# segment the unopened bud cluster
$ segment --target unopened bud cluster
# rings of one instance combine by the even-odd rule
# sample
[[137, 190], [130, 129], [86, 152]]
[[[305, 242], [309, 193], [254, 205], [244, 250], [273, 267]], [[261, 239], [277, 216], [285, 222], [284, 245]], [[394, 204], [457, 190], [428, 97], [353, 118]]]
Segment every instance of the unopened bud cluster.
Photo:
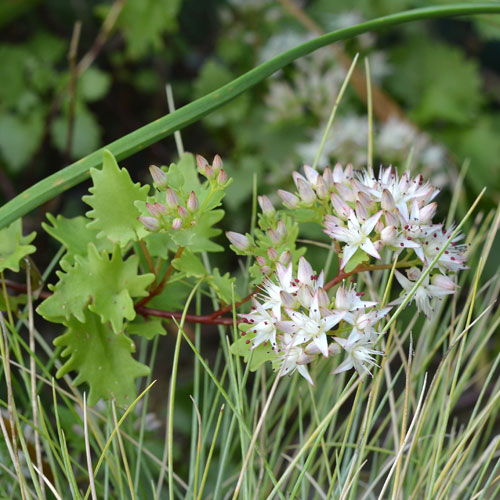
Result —
[[196, 155], [197, 168], [199, 173], [208, 179], [210, 183], [216, 184], [221, 187], [225, 187], [228, 181], [228, 178], [227, 174], [223, 168], [223, 163], [221, 157], [217, 154], [214, 158], [211, 165], [208, 162], [204, 157], [200, 155]]
[[332, 301], [324, 288], [324, 273], [316, 274], [307, 260], [301, 256], [298, 264], [297, 275], [293, 273], [292, 262], [285, 266], [278, 263], [274, 277], [265, 279], [258, 295], [252, 299], [253, 307], [249, 314], [241, 314], [243, 335], [253, 336], [247, 342], [253, 349], [265, 344], [276, 353], [275, 365], [279, 366], [281, 375], [291, 374], [296, 370], [312, 384], [313, 383], [306, 366], [320, 356], [327, 357], [343, 352], [346, 358], [337, 368], [334, 373], [338, 373], [353, 368], [362, 373], [370, 373], [370, 367], [375, 365], [375, 356], [383, 353], [374, 348], [380, 331], [379, 323], [391, 308], [377, 308], [377, 303], [362, 300], [363, 293], [357, 293], [353, 286], [339, 285], [335, 297]]
[[248, 234], [246, 235], [230, 231], [226, 232], [226, 236], [232, 244], [235, 252], [241, 255], [246, 255], [254, 257], [262, 274], [267, 275], [271, 273], [275, 270], [278, 263], [286, 266], [292, 261], [292, 254], [291, 250], [295, 248], [295, 240], [298, 233], [298, 229], [296, 225], [289, 216], [276, 210], [271, 201], [266, 195], [258, 196], [258, 202], [261, 209], [259, 216], [259, 229], [255, 229], [255, 238]]
[[[196, 224], [197, 216], [200, 206], [199, 200], [195, 192], [185, 193], [170, 186], [168, 182], [168, 173], [162, 168], [151, 165], [150, 170], [154, 186], [160, 194], [164, 194], [163, 200], [146, 203], [146, 208], [149, 214], [138, 218], [145, 228], [154, 232], [163, 229], [179, 230], [191, 227]], [[212, 192], [223, 189], [230, 184], [226, 173], [222, 167], [222, 160], [219, 155], [215, 156], [211, 166], [207, 160], [198, 154], [196, 158], [198, 172], [207, 178]]]

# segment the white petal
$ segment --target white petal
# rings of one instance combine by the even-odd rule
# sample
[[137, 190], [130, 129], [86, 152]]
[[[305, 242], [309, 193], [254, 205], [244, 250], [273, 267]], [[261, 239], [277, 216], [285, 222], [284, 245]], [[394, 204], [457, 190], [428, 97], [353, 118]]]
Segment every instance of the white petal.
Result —
[[342, 260], [341, 267], [343, 270], [350, 259], [354, 254], [357, 251], [358, 247], [357, 245], [346, 245], [343, 250], [343, 256]]
[[361, 245], [361, 249], [363, 250], [370, 255], [378, 259], [382, 258], [381, 257], [374, 245], [372, 241], [370, 239], [366, 239], [364, 243]]
[[378, 221], [382, 215], [383, 211], [379, 211], [371, 217], [366, 221], [364, 223], [362, 227], [365, 234], [368, 235], [370, 234]]

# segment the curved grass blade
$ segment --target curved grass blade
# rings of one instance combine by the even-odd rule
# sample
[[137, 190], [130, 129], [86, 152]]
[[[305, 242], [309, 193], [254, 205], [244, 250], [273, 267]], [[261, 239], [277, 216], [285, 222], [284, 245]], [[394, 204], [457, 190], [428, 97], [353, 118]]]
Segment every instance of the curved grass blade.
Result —
[[467, 3], [423, 8], [406, 11], [390, 15], [325, 34], [285, 52], [258, 66], [218, 89], [170, 114], [150, 123], [96, 151], [42, 180], [0, 207], [0, 229], [61, 193], [85, 180], [89, 177], [89, 168], [98, 167], [102, 162], [103, 149], [109, 150], [119, 161], [132, 155], [194, 122], [243, 93], [269, 76], [295, 60], [333, 42], [348, 39], [361, 34], [400, 24], [424, 19], [493, 13], [500, 13], [500, 3]]

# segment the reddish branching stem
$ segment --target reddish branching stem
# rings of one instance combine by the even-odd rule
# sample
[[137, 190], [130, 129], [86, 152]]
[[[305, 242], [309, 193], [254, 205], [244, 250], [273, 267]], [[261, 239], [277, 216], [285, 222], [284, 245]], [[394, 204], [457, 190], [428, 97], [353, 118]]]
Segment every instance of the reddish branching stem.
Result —
[[[147, 297], [138, 302], [135, 306], [136, 312], [145, 317], [150, 316], [180, 320], [182, 317], [182, 312], [174, 312], [166, 311], [145, 307], [146, 303], [162, 291], [173, 271], [173, 267], [171, 263], [162, 280], [150, 293]], [[186, 314], [185, 321], [192, 323], [223, 325], [233, 325], [235, 320], [231, 317], [220, 317], [233, 309], [233, 305], [229, 304], [210, 314], [204, 315]], [[350, 272], [346, 272], [342, 270], [333, 278], [325, 284], [324, 289], [328, 290], [342, 282], [344, 280], [360, 272], [391, 269], [394, 264], [385, 264], [381, 265], [360, 265]], [[26, 285], [9, 280], [5, 280], [6, 287], [23, 293], [27, 292]], [[238, 302], [234, 304], [234, 309], [249, 301], [256, 292], [255, 290]], [[53, 293], [43, 290], [39, 293], [38, 298], [43, 299], [50, 297]], [[396, 264], [396, 268], [409, 267], [415, 263], [414, 262], [401, 262]], [[178, 258], [182, 255], [183, 247], [180, 247], [174, 258]], [[235, 322], [239, 322], [238, 318]]]
[[183, 252], [185, 247], [179, 247], [175, 255], [161, 282], [150, 291], [149, 295], [140, 300], [136, 305], [136, 309], [141, 307], [148, 303], [151, 299], [160, 294], [163, 290], [169, 278], [174, 270], [173, 264], [173, 260], [180, 258]]

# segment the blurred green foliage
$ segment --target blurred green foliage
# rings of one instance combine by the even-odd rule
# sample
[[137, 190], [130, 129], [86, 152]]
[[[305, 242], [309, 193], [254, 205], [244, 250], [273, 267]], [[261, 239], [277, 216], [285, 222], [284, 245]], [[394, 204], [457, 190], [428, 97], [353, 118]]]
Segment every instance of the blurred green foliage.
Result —
[[[314, 36], [277, 1], [263, 0], [248, 2], [240, 0], [148, 0], [68, 2], [28, 0], [1, 4], [0, 21], [3, 31], [0, 43], [0, 164], [5, 181], [0, 195], [4, 200], [75, 159], [166, 113], [165, 83], [172, 83], [177, 108], [209, 92], [270, 57]], [[500, 24], [495, 16], [414, 23], [339, 44], [344, 54], [351, 58], [358, 52], [370, 61], [373, 82], [401, 107], [408, 122], [397, 118], [374, 121], [374, 163], [405, 165], [412, 150], [411, 167], [421, 169], [443, 188], [454, 183], [459, 166], [468, 157], [472, 163], [468, 181], [475, 192], [487, 183], [490, 197], [497, 201], [500, 178], [499, 132], [498, 51], [500, 44]], [[237, 180], [229, 189], [225, 204], [232, 212], [250, 204], [255, 173], [259, 191], [271, 194], [291, 183], [290, 171], [313, 161], [327, 118], [346, 72], [335, 53], [327, 48], [306, 57], [183, 132], [185, 148], [206, 155], [221, 153], [229, 174]], [[367, 162], [367, 107], [351, 86], [342, 102], [320, 164], [351, 161], [359, 167]], [[338, 0], [313, 0], [295, 3], [326, 32], [371, 18], [427, 4], [416, 0]], [[168, 140], [127, 161], [127, 167], [170, 163], [176, 156], [174, 141]], [[74, 65], [90, 54], [96, 58], [88, 68], [80, 68], [74, 93], [71, 89], [71, 66], [68, 55], [75, 22], [83, 22]], [[237, 231], [246, 231], [250, 220], [234, 215], [227, 224]], [[68, 195], [61, 208], [72, 206]]]

